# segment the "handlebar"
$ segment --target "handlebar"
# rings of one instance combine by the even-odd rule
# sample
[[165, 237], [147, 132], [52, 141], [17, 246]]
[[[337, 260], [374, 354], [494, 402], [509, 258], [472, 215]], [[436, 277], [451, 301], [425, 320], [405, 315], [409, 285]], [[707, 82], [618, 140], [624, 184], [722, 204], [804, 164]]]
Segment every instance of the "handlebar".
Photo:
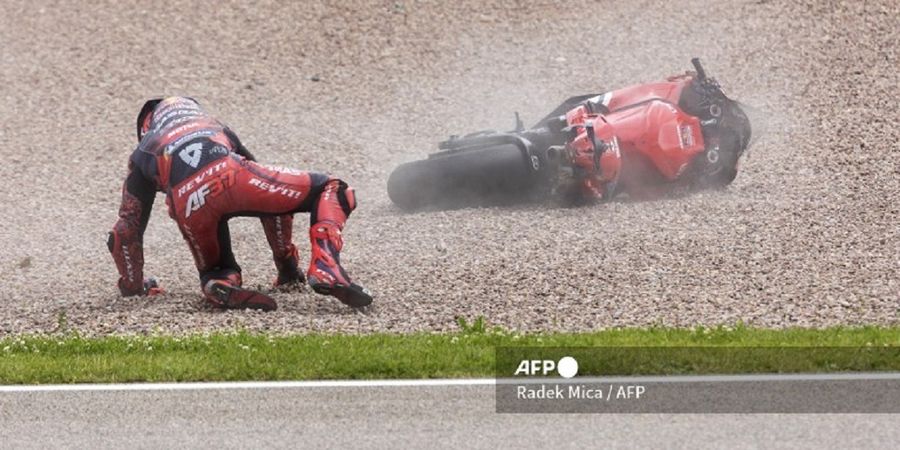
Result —
[[699, 58], [695, 57], [690, 60], [695, 69], [697, 73], [698, 80], [702, 82], [706, 80], [706, 74], [700, 62]]

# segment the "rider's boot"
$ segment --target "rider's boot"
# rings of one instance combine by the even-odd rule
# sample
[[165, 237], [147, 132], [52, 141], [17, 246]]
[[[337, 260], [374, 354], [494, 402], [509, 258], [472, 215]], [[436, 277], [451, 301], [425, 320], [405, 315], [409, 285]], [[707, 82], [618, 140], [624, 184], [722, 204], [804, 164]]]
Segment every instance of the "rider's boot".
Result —
[[236, 272], [230, 272], [225, 276], [208, 280], [203, 286], [203, 290], [206, 300], [215, 307], [223, 309], [254, 309], [266, 311], [273, 311], [277, 309], [277, 304], [275, 300], [259, 292], [243, 289], [241, 275]]
[[312, 257], [307, 275], [308, 283], [317, 293], [334, 296], [343, 303], [353, 307], [362, 307], [371, 304], [373, 297], [365, 288], [352, 282], [340, 264], [340, 254], [343, 244], [340, 227], [332, 222], [321, 221], [313, 225], [310, 229], [310, 238], [312, 250]]

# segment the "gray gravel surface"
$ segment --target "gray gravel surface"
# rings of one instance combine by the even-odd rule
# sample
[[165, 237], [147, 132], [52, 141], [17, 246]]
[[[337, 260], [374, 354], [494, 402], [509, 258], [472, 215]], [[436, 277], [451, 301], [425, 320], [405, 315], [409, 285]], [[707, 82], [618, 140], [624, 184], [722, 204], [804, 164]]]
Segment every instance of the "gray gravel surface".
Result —
[[348, 448], [723, 448], [736, 449], [767, 448], [854, 449], [891, 448], [899, 439], [895, 415], [856, 414], [787, 415], [767, 414], [742, 415], [590, 414], [495, 414], [492, 386], [457, 387], [333, 388], [181, 391], [0, 393], [0, 437], [8, 448]]
[[[585, 3], [470, 1], [389, 1], [212, 3], [187, 9], [162, 2], [63, 2], [10, 0], [0, 3], [0, 243], [0, 334], [73, 328], [89, 333], [246, 329], [279, 331], [399, 332], [455, 330], [455, 316], [485, 316], [489, 323], [522, 330], [586, 330], [617, 326], [745, 323], [771, 327], [898, 323], [900, 250], [900, 110], [897, 99], [900, 2], [892, 1], [646, 1]], [[376, 304], [363, 314], [308, 291], [273, 294], [282, 306], [276, 313], [216, 312], [203, 307], [190, 255], [159, 197], [145, 239], [147, 272], [160, 278], [169, 295], [152, 299], [117, 298], [115, 269], [105, 247], [105, 233], [114, 222], [127, 158], [134, 145], [134, 117], [145, 98], [161, 94], [192, 94], [236, 129], [251, 150], [266, 162], [333, 172], [357, 187], [361, 204], [348, 223], [344, 261], [355, 278], [377, 294]], [[513, 110], [534, 121], [568, 95], [652, 80], [688, 69], [691, 56], [700, 56], [733, 96], [765, 110], [770, 122], [730, 190], [682, 199], [567, 209], [542, 206], [404, 214], [390, 204], [383, 185], [397, 163], [421, 157], [450, 133], [513, 126]], [[250, 285], [268, 285], [274, 273], [259, 221], [239, 218], [232, 225], [235, 250]], [[302, 217], [296, 230], [302, 250], [307, 248]]]

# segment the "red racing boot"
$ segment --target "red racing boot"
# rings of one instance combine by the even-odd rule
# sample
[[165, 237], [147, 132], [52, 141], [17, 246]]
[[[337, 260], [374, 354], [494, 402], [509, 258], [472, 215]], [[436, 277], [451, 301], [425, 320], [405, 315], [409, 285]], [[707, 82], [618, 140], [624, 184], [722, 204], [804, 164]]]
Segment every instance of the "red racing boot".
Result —
[[308, 283], [317, 293], [333, 296], [345, 304], [352, 307], [363, 307], [372, 303], [374, 297], [363, 287], [351, 282], [350, 278], [340, 265], [339, 253], [343, 245], [340, 227], [330, 222], [320, 222], [310, 227], [310, 238], [312, 250], [312, 257], [307, 275]]
[[267, 311], [273, 311], [277, 309], [277, 304], [275, 300], [261, 293], [254, 291], [241, 288], [242, 281], [239, 273], [231, 273], [224, 279], [211, 279], [203, 286], [203, 290], [206, 300], [215, 307], [223, 309], [253, 309]]

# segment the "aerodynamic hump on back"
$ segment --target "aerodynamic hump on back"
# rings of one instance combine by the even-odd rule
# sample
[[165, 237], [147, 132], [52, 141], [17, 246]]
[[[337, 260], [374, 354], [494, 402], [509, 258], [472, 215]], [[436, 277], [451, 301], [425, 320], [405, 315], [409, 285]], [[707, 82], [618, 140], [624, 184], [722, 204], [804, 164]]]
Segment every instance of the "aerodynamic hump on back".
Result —
[[199, 102], [190, 97], [167, 97], [163, 98], [156, 98], [146, 101], [139, 113], [137, 117], [137, 138], [139, 143], [148, 132], [149, 132], [154, 121], [154, 113], [161, 107], [168, 105], [172, 105], [183, 102], [189, 102], [199, 107]]
[[140, 142], [149, 129], [153, 111], [162, 102], [163, 98], [156, 98], [146, 101], [138, 114], [136, 124], [138, 142]]

